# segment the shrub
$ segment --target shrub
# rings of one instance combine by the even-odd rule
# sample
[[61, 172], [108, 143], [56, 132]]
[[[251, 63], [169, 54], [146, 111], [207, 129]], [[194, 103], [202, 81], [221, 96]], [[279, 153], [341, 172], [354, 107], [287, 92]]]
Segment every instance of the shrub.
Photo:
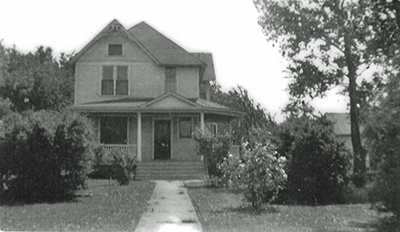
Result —
[[367, 124], [365, 132], [372, 160], [378, 163], [376, 180], [371, 194], [373, 203], [379, 203], [387, 210], [393, 213], [394, 221], [400, 222], [400, 134], [400, 79], [398, 75], [394, 75], [389, 78], [386, 86], [376, 100], [377, 104], [368, 111]]
[[277, 136], [280, 138], [280, 145], [278, 151], [288, 159], [288, 163], [286, 170], [288, 177], [288, 181], [287, 188], [281, 192], [280, 200], [294, 203], [315, 205], [320, 204], [345, 203], [345, 194], [348, 189], [350, 180], [349, 176], [350, 172], [350, 154], [346, 149], [343, 143], [337, 142], [331, 123], [324, 118], [314, 118], [302, 117], [300, 118], [291, 118], [281, 125], [281, 129]]
[[230, 149], [231, 141], [231, 137], [227, 134], [223, 135], [219, 134], [215, 136], [210, 133], [207, 130], [203, 132], [203, 131], [199, 129], [194, 132], [194, 138], [197, 142], [196, 147], [197, 154], [203, 156], [205, 160], [208, 174], [212, 179], [217, 178], [217, 179], [221, 178], [223, 174], [218, 167], [221, 162], [223, 162], [223, 159], [227, 157]]
[[70, 113], [52, 113], [41, 111], [39, 112], [31, 113], [17, 121], [6, 125], [7, 129], [1, 142], [2, 146], [0, 153], [1, 164], [0, 168], [0, 172], [2, 179], [2, 197], [8, 200], [28, 202], [49, 201], [56, 201], [71, 198], [78, 189], [84, 186], [87, 174], [90, 170], [92, 157], [92, 147], [91, 124], [87, 119], [81, 116]]
[[116, 179], [120, 185], [125, 185], [129, 184], [129, 180], [135, 179], [136, 173], [136, 165], [137, 163], [136, 158], [127, 153], [116, 150], [108, 151], [104, 149], [99, 145], [95, 150], [94, 170], [89, 176], [92, 178], [108, 179], [109, 178]]
[[251, 203], [254, 208], [260, 208], [264, 202], [269, 203], [276, 199], [280, 190], [283, 189], [287, 176], [284, 170], [284, 166], [286, 159], [283, 157], [279, 157], [273, 146], [270, 144], [263, 146], [258, 146], [256, 145], [254, 149], [246, 151], [241, 158], [230, 155], [229, 157], [224, 159], [224, 161], [220, 166], [220, 168], [224, 174], [224, 180], [231, 183], [236, 188], [240, 190], [243, 194]]

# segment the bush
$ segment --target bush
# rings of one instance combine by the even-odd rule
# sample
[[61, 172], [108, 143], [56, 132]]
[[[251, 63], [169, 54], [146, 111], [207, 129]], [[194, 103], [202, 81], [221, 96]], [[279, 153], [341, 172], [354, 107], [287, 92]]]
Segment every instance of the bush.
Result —
[[375, 99], [377, 104], [368, 111], [368, 116], [366, 120], [367, 124], [364, 132], [368, 142], [368, 145], [373, 163], [378, 163], [377, 168], [377, 174], [375, 184], [371, 193], [371, 200], [375, 203], [381, 204], [385, 209], [393, 213], [394, 221], [400, 221], [400, 133], [400, 79], [398, 74], [389, 78], [386, 86], [379, 96]]
[[205, 160], [209, 177], [213, 179], [217, 178], [217, 180], [223, 176], [223, 174], [219, 168], [218, 169], [219, 164], [223, 162], [223, 159], [227, 157], [230, 149], [231, 142], [231, 138], [228, 134], [224, 135], [219, 134], [215, 136], [210, 133], [207, 130], [203, 132], [203, 131], [199, 129], [194, 132], [194, 138], [197, 142], [196, 147], [197, 154], [203, 156]]
[[241, 191], [248, 201], [249, 200], [254, 208], [260, 208], [264, 202], [269, 203], [276, 199], [280, 190], [283, 189], [287, 176], [284, 170], [284, 166], [286, 159], [283, 157], [279, 157], [273, 146], [270, 143], [265, 146], [258, 146], [256, 145], [254, 149], [246, 151], [241, 158], [230, 155], [220, 166], [220, 168], [224, 174], [224, 180], [229, 183], [233, 184], [233, 186]]
[[348, 189], [350, 180], [349, 176], [350, 172], [350, 154], [346, 149], [343, 143], [337, 142], [333, 130], [331, 123], [324, 118], [318, 118], [312, 119], [305, 117], [299, 118], [291, 118], [281, 125], [281, 129], [277, 136], [280, 138], [280, 145], [278, 151], [288, 159], [288, 163], [286, 170], [288, 177], [288, 181], [287, 188], [281, 192], [280, 200], [293, 203], [315, 205], [320, 204], [345, 203], [345, 194]]
[[136, 173], [136, 169], [137, 163], [136, 158], [127, 153], [115, 150], [110, 151], [112, 152], [107, 151], [100, 146], [95, 149], [95, 157], [94, 170], [89, 176], [92, 178], [108, 179], [109, 178], [116, 179], [120, 185], [125, 185], [129, 184], [129, 180], [135, 179]]
[[21, 117], [19, 121], [15, 121], [11, 124], [4, 125], [7, 129], [1, 142], [0, 160], [2, 160], [0, 168], [0, 172], [2, 179], [2, 196], [5, 200], [28, 202], [53, 201], [68, 199], [72, 197], [78, 189], [84, 187], [87, 173], [91, 170], [92, 148], [91, 124], [87, 119], [81, 116], [70, 113], [52, 113], [41, 111], [40, 112], [30, 113], [26, 117]]

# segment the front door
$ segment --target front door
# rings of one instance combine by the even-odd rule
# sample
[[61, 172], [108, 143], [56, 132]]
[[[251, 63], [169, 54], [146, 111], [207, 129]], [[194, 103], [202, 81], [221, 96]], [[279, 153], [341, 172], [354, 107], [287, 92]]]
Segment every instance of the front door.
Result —
[[171, 159], [171, 121], [169, 120], [156, 120], [154, 123], [154, 159], [164, 160]]

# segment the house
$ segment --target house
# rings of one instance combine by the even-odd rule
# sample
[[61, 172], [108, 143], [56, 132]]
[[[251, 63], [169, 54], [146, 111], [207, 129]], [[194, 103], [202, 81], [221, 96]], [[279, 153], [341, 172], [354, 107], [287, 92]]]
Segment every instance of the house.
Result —
[[[351, 136], [351, 124], [350, 117], [349, 113], [326, 113], [325, 115], [327, 119], [333, 122], [333, 129], [338, 141], [343, 142], [346, 148], [351, 152], [353, 151]], [[367, 153], [366, 162], [366, 167], [370, 169], [370, 158], [368, 154]], [[362, 132], [363, 128], [361, 125], [360, 129]], [[364, 143], [363, 138], [362, 141]]]
[[[167, 170], [172, 173], [170, 178], [178, 178], [185, 174], [188, 178], [198, 177], [204, 174], [204, 163], [196, 153], [195, 148], [196, 143], [192, 137], [195, 128], [210, 128], [216, 133], [218, 123], [224, 123], [228, 125], [239, 117], [243, 116], [243, 113], [215, 103], [210, 102], [210, 81], [216, 81], [212, 53], [190, 53], [143, 21], [128, 30], [116, 20], [113, 20], [85, 46], [76, 55], [71, 61], [75, 66], [75, 101], [71, 109], [87, 114], [94, 122], [96, 130], [96, 140], [106, 149], [111, 150], [116, 149], [128, 153], [136, 158], [138, 162], [138, 171], [139, 178], [162, 178], [168, 176]], [[178, 168], [185, 168], [189, 170], [198, 170], [199, 175], [184, 173], [177, 173]]]

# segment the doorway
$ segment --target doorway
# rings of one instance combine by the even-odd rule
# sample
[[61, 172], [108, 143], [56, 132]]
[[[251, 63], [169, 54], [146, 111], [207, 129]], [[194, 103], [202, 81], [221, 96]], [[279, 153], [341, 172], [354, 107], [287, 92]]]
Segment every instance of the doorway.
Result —
[[158, 120], [154, 121], [154, 159], [157, 160], [167, 160], [171, 159], [171, 121], [169, 120]]

